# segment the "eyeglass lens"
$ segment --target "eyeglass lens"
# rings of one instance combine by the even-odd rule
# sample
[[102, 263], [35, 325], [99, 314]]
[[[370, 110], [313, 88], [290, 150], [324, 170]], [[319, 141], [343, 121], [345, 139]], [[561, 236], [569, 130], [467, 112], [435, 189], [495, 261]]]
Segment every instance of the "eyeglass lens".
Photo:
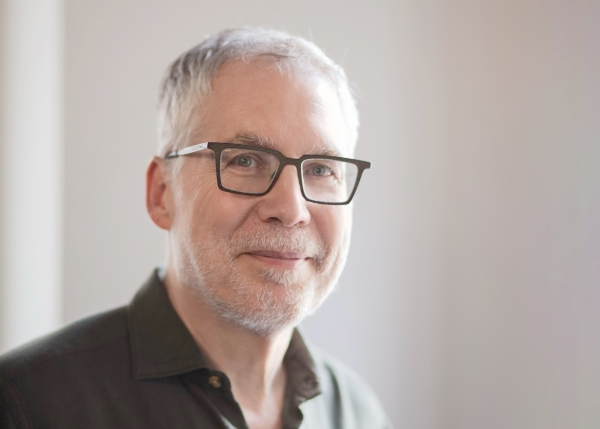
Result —
[[[257, 150], [226, 148], [221, 151], [220, 167], [221, 185], [227, 189], [240, 192], [259, 194], [265, 192], [271, 184], [279, 166], [279, 158], [273, 154]], [[354, 187], [358, 173], [358, 168], [355, 164], [337, 160], [312, 158], [302, 161], [301, 172], [304, 192], [307, 198], [316, 201], [330, 203], [338, 203], [347, 201]]]

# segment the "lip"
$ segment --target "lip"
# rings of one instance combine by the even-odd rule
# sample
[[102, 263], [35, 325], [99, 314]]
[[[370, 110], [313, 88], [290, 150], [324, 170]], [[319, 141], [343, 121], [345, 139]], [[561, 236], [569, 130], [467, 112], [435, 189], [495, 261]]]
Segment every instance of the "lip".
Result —
[[283, 252], [267, 250], [256, 250], [254, 251], [247, 252], [243, 254], [265, 264], [281, 268], [294, 268], [303, 262], [309, 259], [308, 257], [302, 254], [293, 252]]

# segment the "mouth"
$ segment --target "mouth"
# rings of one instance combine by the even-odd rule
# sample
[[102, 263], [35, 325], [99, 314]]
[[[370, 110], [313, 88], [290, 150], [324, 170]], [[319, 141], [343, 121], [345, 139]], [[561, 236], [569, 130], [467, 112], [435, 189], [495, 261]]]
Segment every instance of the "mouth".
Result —
[[279, 268], [290, 269], [295, 268], [304, 262], [309, 260], [310, 258], [303, 254], [292, 252], [283, 252], [268, 250], [254, 250], [243, 254], [257, 261], [270, 266]]

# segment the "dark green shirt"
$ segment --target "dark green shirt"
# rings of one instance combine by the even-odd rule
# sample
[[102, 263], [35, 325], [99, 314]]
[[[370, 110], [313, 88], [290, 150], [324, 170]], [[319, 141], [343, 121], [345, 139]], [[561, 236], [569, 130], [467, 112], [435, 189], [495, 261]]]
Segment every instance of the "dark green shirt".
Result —
[[[160, 278], [156, 271], [128, 306], [87, 318], [0, 357], [0, 428], [87, 428], [178, 428], [247, 428], [241, 409], [232, 394], [230, 382], [225, 374], [210, 367], [189, 332], [172, 307]], [[283, 428], [315, 428], [374, 429], [391, 427], [378, 401], [363, 380], [337, 362], [312, 347], [311, 352], [296, 329], [284, 358], [287, 379], [283, 418]]]

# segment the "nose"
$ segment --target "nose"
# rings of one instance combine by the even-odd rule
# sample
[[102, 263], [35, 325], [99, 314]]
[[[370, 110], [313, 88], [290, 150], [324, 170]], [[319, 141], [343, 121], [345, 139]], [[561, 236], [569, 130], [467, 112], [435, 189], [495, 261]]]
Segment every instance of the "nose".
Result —
[[282, 170], [277, 181], [269, 193], [260, 198], [258, 206], [258, 214], [260, 219], [264, 222], [279, 222], [286, 227], [305, 225], [309, 223], [311, 216], [307, 206], [307, 202], [302, 195], [297, 173], [296, 168], [292, 165], [287, 165]]

